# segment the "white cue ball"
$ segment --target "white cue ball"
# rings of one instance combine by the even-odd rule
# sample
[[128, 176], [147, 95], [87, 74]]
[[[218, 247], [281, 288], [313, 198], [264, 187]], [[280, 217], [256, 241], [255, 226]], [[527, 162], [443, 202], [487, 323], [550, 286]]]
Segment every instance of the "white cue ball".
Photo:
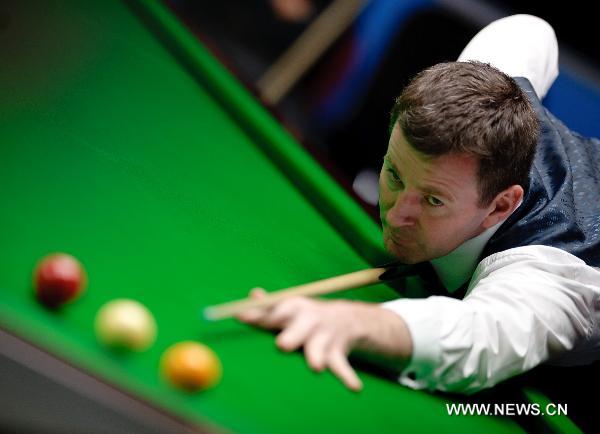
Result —
[[101, 307], [96, 316], [95, 323], [95, 329], [97, 337], [101, 342], [107, 346], [115, 348], [129, 349], [139, 351], [149, 348], [155, 341], [157, 329], [154, 317], [146, 307], [137, 301], [128, 299], [117, 299], [107, 303]]

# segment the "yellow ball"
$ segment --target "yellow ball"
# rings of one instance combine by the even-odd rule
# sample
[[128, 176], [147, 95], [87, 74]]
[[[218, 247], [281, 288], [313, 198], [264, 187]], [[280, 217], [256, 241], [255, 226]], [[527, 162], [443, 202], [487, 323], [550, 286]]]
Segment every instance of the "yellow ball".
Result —
[[95, 321], [95, 329], [97, 337], [102, 343], [110, 347], [122, 349], [128, 349], [138, 351], [142, 351], [150, 347], [154, 342], [156, 338], [157, 329], [154, 317], [146, 307], [137, 301], [128, 299], [117, 299], [107, 303], [98, 311]]
[[180, 388], [191, 391], [195, 391], [208, 388], [215, 385], [220, 381], [222, 373], [222, 368], [221, 363], [214, 351], [205, 345], [191, 341], [185, 341], [173, 345], [166, 350], [161, 359], [161, 370], [164, 377], [172, 384]]

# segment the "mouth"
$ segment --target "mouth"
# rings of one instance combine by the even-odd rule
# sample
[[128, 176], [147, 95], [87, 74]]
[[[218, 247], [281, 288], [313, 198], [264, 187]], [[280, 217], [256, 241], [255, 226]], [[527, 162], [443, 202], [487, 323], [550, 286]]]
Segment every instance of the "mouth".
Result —
[[404, 236], [399, 236], [396, 230], [390, 226], [384, 218], [382, 218], [382, 226], [384, 237], [390, 241], [397, 246], [403, 247], [414, 242], [414, 232], [407, 234], [408, 231], [406, 229], [402, 230]]
[[405, 246], [405, 245], [410, 243], [410, 240], [402, 239], [398, 239], [394, 237], [390, 237], [390, 239], [395, 245], [400, 246]]
[[384, 231], [389, 239], [393, 241], [395, 243], [406, 243], [411, 241], [411, 237], [409, 237], [403, 236], [405, 237], [398, 236], [398, 234], [393, 231], [389, 226], [384, 227]]
[[387, 237], [391, 242], [397, 246], [407, 246], [405, 245], [412, 243], [411, 239], [406, 238], [402, 238], [395, 236], [388, 232]]

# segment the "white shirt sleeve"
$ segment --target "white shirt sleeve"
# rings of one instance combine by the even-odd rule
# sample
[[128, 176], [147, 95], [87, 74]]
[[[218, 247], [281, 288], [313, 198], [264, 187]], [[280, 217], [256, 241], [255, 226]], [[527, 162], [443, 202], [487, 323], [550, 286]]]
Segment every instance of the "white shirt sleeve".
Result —
[[483, 28], [468, 44], [459, 57], [457, 61], [467, 61], [472, 60], [488, 63], [512, 77], [523, 77], [529, 80], [540, 100], [545, 96], [558, 74], [558, 43], [553, 29], [546, 21], [532, 15], [520, 14], [503, 18], [495, 21]]
[[557, 364], [584, 364], [600, 358], [600, 272], [567, 252], [547, 246], [526, 246], [508, 250], [489, 256], [480, 262], [471, 280], [466, 297], [462, 300], [438, 296], [421, 299], [401, 299], [385, 303], [381, 306], [399, 314], [406, 322], [413, 341], [413, 353], [410, 361], [398, 380], [410, 388], [459, 392], [469, 394], [494, 385], [503, 380], [528, 370], [545, 361], [553, 361]]

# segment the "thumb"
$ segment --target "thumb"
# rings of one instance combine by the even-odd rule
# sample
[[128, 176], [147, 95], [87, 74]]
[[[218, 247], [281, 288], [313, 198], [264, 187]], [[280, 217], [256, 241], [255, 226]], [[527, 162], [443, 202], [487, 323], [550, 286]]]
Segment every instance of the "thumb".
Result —
[[[252, 308], [240, 313], [235, 316], [240, 321], [248, 323], [256, 323], [259, 319], [263, 317], [266, 312], [265, 308]], [[254, 299], [260, 299], [265, 297], [267, 293], [263, 288], [253, 288], [249, 294], [249, 298]]]
[[257, 287], [250, 290], [250, 297], [256, 299], [260, 299], [265, 297], [267, 293], [263, 288]]

